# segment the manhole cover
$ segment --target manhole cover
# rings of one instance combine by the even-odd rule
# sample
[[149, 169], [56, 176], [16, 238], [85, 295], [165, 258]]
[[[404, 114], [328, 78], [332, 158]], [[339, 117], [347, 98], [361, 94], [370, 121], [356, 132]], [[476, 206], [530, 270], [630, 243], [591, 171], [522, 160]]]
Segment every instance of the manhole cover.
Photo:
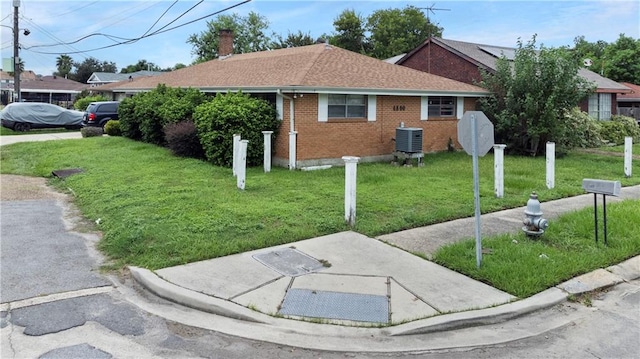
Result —
[[64, 179], [74, 174], [80, 173], [84, 171], [83, 170], [79, 168], [74, 168], [70, 169], [66, 169], [56, 170], [52, 171], [52, 175], [61, 179]]
[[318, 271], [324, 267], [322, 263], [312, 257], [292, 248], [286, 248], [268, 252], [253, 255], [253, 258], [268, 267], [286, 276], [294, 277]]
[[278, 314], [316, 318], [335, 319], [356, 321], [363, 322], [388, 323], [389, 319], [389, 305], [387, 296], [352, 293], [346, 293], [293, 288], [288, 291], [285, 297], [281, 308]]

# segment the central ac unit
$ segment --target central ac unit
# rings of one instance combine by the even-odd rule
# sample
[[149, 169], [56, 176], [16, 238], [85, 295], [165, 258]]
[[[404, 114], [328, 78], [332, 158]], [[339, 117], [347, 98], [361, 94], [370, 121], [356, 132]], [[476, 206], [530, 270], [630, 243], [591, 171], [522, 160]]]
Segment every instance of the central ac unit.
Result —
[[400, 128], [396, 128], [396, 144], [395, 151], [406, 152], [411, 153], [422, 152], [423, 130], [420, 128], [398, 127]]

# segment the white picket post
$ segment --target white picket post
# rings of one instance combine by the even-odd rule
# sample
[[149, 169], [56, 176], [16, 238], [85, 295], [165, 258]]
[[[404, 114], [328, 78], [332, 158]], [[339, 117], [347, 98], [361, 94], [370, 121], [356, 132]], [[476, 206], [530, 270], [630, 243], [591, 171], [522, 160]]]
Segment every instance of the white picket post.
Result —
[[356, 213], [356, 188], [357, 166], [360, 157], [346, 156], [341, 157], [345, 163], [345, 220], [351, 228], [355, 225]]
[[271, 169], [271, 136], [273, 133], [273, 131], [262, 131], [262, 132], [264, 136], [264, 160], [263, 158], [264, 166], [264, 171], [265, 173], [269, 173]]
[[246, 157], [248, 140], [241, 140], [239, 144], [238, 156], [239, 160], [238, 159], [237, 178], [237, 187], [242, 190], [246, 189], [245, 188], [246, 172]]
[[555, 142], [547, 142], [546, 147], [546, 185], [548, 189], [553, 189], [555, 186]]
[[290, 131], [289, 134], [289, 169], [292, 170], [296, 169], [296, 155], [297, 131]]
[[625, 137], [624, 158], [624, 172], [626, 177], [631, 177], [632, 175], [632, 146], [633, 138], [631, 137]]
[[494, 152], [494, 182], [495, 192], [496, 198], [503, 198], [504, 194], [504, 150], [507, 145], [501, 144], [496, 144], [493, 146]]
[[233, 134], [233, 156], [232, 160], [233, 176], [237, 176], [238, 164], [238, 160], [239, 160], [238, 156], [239, 152], [239, 147], [241, 139], [241, 135], [237, 134]]

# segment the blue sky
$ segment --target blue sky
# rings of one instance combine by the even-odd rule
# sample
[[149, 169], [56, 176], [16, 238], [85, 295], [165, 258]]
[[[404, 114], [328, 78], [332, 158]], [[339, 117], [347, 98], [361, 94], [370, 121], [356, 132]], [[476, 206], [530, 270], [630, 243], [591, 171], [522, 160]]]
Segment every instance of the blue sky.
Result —
[[[621, 33], [640, 39], [640, 0], [576, 1], [396, 1], [312, 1], [306, 0], [288, 1], [254, 0], [228, 11], [244, 15], [253, 11], [267, 18], [270, 24], [269, 32], [283, 35], [300, 30], [316, 38], [325, 33], [333, 33], [333, 21], [344, 9], [353, 9], [364, 17], [379, 9], [400, 8], [410, 5], [443, 9], [429, 14], [431, 21], [445, 28], [443, 38], [504, 46], [516, 46], [517, 39], [528, 40], [536, 33], [538, 42], [547, 47], [572, 46], [574, 37], [582, 35], [590, 42], [601, 40], [613, 43]], [[140, 37], [150, 28], [152, 32], [168, 24], [198, 2], [191, 0], [180, 0], [172, 6], [175, 0], [120, 1], [116, 0], [84, 1], [20, 0], [20, 29], [30, 29], [30, 36], [24, 36], [20, 30], [21, 57], [27, 69], [42, 75], [50, 75], [56, 70], [55, 59], [61, 53], [67, 53], [76, 61], [80, 62], [89, 57], [94, 57], [101, 61], [115, 62], [119, 70], [143, 58], [164, 68], [180, 63], [190, 64], [194, 58], [186, 41], [189, 35], [206, 30], [206, 20], [214, 20], [214, 16], [129, 44], [115, 46], [101, 50], [91, 51], [97, 48], [116, 44], [118, 37], [129, 39]], [[0, 0], [2, 58], [12, 58], [13, 0]], [[241, 2], [228, 0], [206, 0], [166, 28], [178, 26]], [[75, 41], [91, 33], [103, 33], [111, 37], [94, 36], [70, 45], [58, 44]]]

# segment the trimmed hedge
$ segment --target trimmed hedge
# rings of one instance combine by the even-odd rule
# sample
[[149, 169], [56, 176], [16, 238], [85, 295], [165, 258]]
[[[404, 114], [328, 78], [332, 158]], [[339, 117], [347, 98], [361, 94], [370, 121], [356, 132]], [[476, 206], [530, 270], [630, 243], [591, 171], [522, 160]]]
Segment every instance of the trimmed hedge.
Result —
[[233, 162], [233, 134], [240, 134], [243, 140], [248, 140], [247, 157], [247, 166], [256, 166], [262, 164], [264, 147], [262, 131], [274, 131], [273, 137], [276, 138], [279, 125], [276, 108], [264, 100], [251, 97], [241, 92], [236, 93], [218, 94], [215, 98], [208, 102], [202, 104], [195, 109], [193, 117], [201, 143], [204, 149], [207, 160], [216, 165], [231, 167]]
[[165, 127], [165, 137], [167, 142], [167, 146], [175, 156], [188, 157], [200, 159], [204, 159], [205, 157], [204, 151], [197, 134], [197, 130], [193, 121], [183, 121], [174, 124], [170, 124]]

